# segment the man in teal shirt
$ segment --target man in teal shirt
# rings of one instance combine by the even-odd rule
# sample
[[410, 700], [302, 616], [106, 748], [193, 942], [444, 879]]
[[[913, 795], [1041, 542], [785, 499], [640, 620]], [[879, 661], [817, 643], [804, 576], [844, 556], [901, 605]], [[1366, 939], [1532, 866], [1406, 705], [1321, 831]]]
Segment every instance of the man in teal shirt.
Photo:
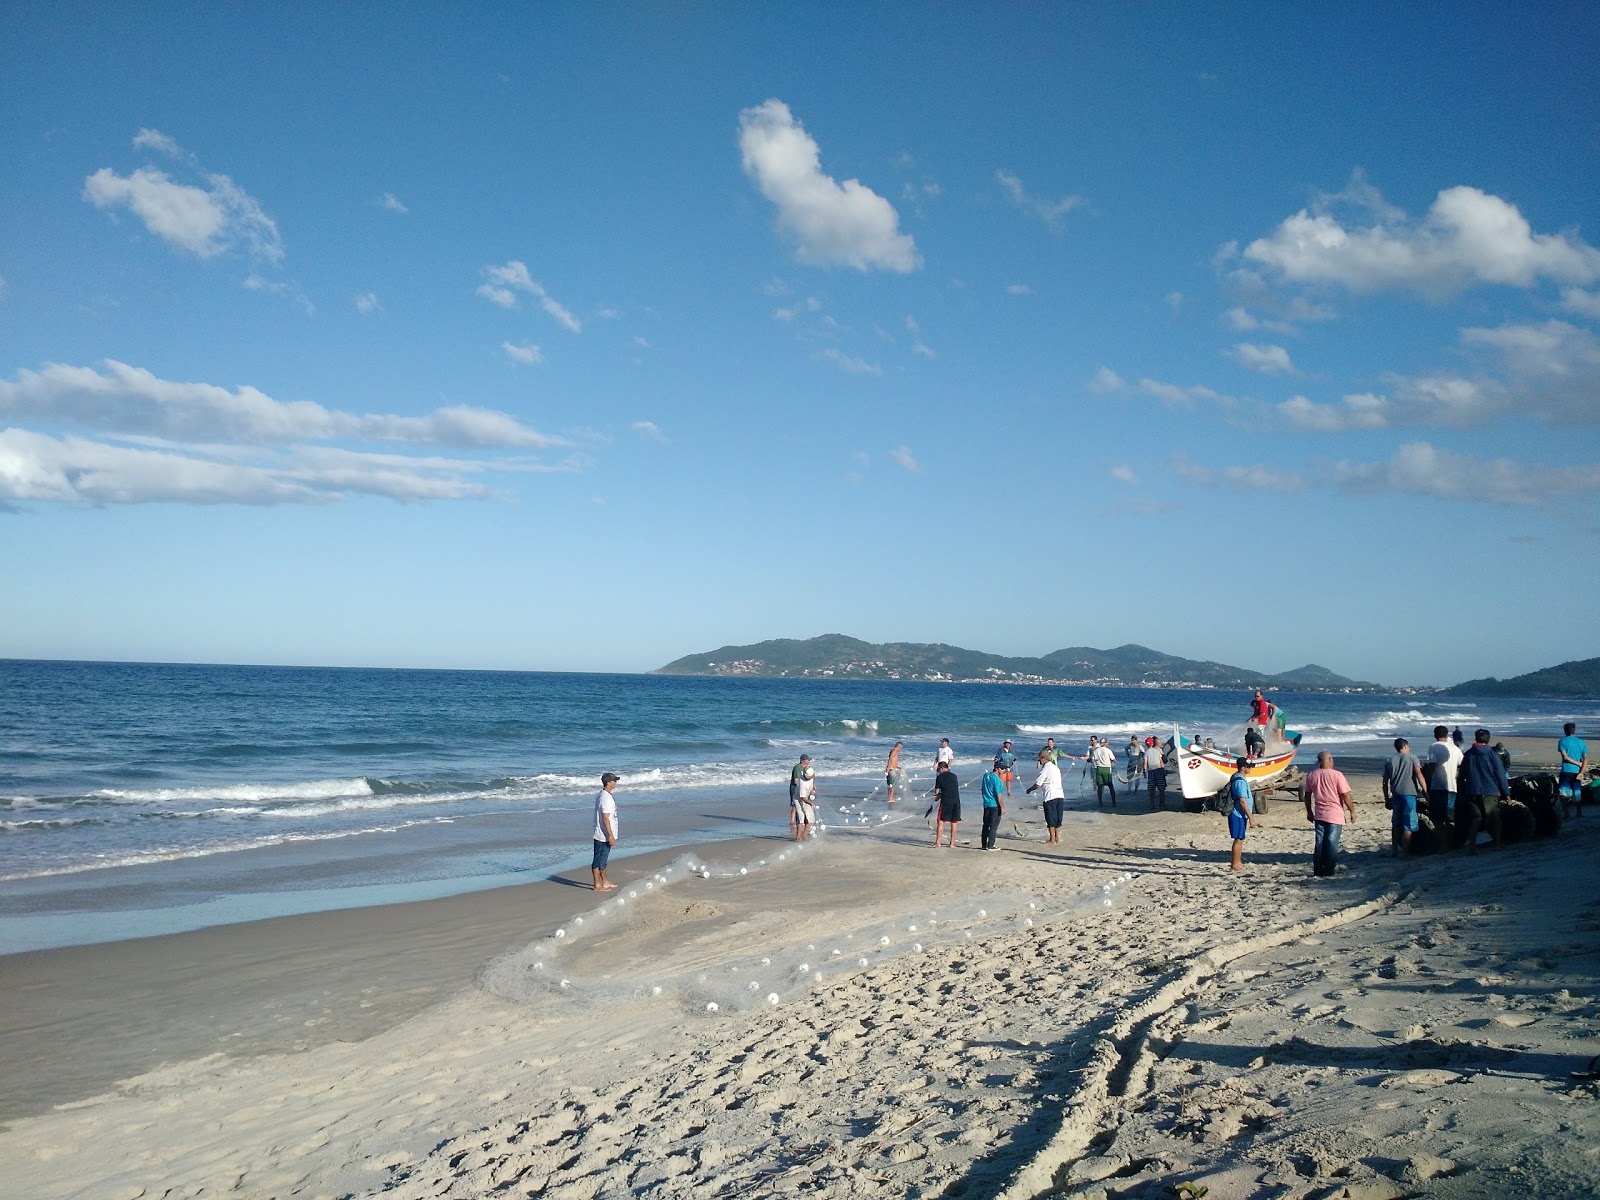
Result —
[[1581, 816], [1582, 792], [1582, 775], [1587, 763], [1587, 747], [1585, 742], [1576, 735], [1576, 723], [1568, 722], [1563, 727], [1564, 736], [1557, 743], [1560, 768], [1558, 791], [1564, 816], [1568, 815], [1569, 805], [1573, 816]]
[[983, 809], [981, 847], [985, 850], [997, 849], [996, 842], [1000, 819], [1004, 812], [1003, 799], [1004, 783], [996, 771], [992, 768], [983, 775], [981, 784]]

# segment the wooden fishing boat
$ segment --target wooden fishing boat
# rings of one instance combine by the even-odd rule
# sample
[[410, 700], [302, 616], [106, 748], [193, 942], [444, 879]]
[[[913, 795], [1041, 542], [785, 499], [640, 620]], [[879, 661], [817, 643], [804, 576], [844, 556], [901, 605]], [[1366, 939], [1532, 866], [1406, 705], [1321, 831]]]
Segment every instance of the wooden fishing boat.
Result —
[[[1197, 740], [1175, 731], [1173, 741], [1176, 759], [1175, 769], [1184, 798], [1198, 800], [1208, 798], [1225, 789], [1236, 770], [1236, 757], [1225, 750], [1205, 746]], [[1269, 747], [1267, 753], [1249, 758], [1244, 772], [1253, 789], [1257, 789], [1284, 774], [1293, 764], [1299, 741], [1297, 733], [1290, 742], [1281, 742]]]

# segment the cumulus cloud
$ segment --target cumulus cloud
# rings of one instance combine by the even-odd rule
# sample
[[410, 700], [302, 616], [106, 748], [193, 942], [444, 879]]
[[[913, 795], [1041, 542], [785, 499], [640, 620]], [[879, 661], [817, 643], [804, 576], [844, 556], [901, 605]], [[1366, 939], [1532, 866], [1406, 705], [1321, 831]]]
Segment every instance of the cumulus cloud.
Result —
[[1244, 491], [1269, 491], [1286, 493], [1303, 490], [1307, 485], [1302, 476], [1292, 472], [1282, 472], [1265, 465], [1209, 467], [1193, 463], [1181, 452], [1173, 455], [1170, 460], [1173, 473], [1179, 478], [1187, 482], [1204, 486]]
[[1014, 283], [1007, 286], [1007, 294], [1022, 296], [1034, 294], [1034, 290], [1030, 285], [1023, 283]]
[[[1326, 198], [1286, 219], [1269, 236], [1252, 241], [1242, 252], [1245, 258], [1289, 283], [1339, 285], [1354, 291], [1411, 290], [1433, 299], [1444, 299], [1478, 283], [1528, 288], [1542, 280], [1582, 286], [1600, 279], [1600, 252], [1573, 234], [1536, 234], [1515, 204], [1471, 186], [1456, 186], [1441, 191], [1422, 219], [1414, 221], [1385, 201], [1358, 174], [1344, 193]], [[1356, 220], [1339, 216], [1335, 208], [1358, 208]]]
[[1439, 449], [1427, 442], [1413, 442], [1400, 446], [1390, 459], [1375, 463], [1356, 464], [1341, 462], [1334, 466], [1334, 482], [1343, 491], [1361, 494], [1396, 492], [1423, 495], [1449, 501], [1471, 501], [1518, 507], [1540, 505], [1569, 498], [1576, 494], [1600, 491], [1600, 465], [1563, 466], [1529, 465], [1502, 458], [1483, 460]]
[[1348, 394], [1337, 404], [1323, 404], [1314, 402], [1302, 395], [1292, 397], [1278, 406], [1280, 413], [1294, 426], [1307, 431], [1332, 432], [1384, 428], [1389, 424], [1389, 402], [1385, 396], [1370, 393]]
[[353, 303], [358, 312], [364, 316], [381, 310], [381, 305], [375, 293], [368, 291], [359, 294], [355, 297]]
[[909, 473], [920, 475], [923, 471], [923, 467], [918, 461], [909, 447], [903, 445], [891, 449], [888, 453], [889, 458], [897, 465]]
[[250, 386], [227, 389], [209, 383], [167, 381], [142, 368], [107, 359], [103, 370], [51, 363], [39, 371], [20, 370], [14, 380], [0, 380], [0, 417], [88, 427], [122, 434], [147, 435], [197, 441], [218, 440], [262, 444], [357, 439], [422, 443], [461, 447], [502, 447], [545, 448], [568, 445], [566, 439], [540, 433], [502, 412], [463, 406], [444, 407], [422, 417], [340, 412], [311, 401], [279, 401]]
[[503, 308], [512, 309], [518, 306], [518, 292], [535, 297], [546, 314], [573, 333], [581, 332], [582, 324], [567, 308], [550, 296], [542, 284], [532, 278], [526, 264], [518, 260], [510, 260], [501, 266], [485, 265], [481, 271], [484, 281], [476, 288], [476, 294]]
[[132, 142], [136, 149], [153, 150], [179, 160], [190, 181], [176, 180], [160, 169], [146, 165], [125, 176], [106, 166], [85, 178], [83, 199], [102, 210], [125, 209], [135, 215], [150, 232], [175, 249], [205, 260], [239, 248], [262, 262], [279, 263], [285, 254], [278, 228], [257, 200], [225, 174], [207, 172], [170, 137], [156, 130], [141, 129]]
[[1600, 319], [1600, 293], [1586, 291], [1580, 288], [1571, 287], [1563, 290], [1562, 295], [1563, 306], [1569, 311], [1588, 318]]
[[[555, 464], [508, 455], [505, 451], [569, 446], [568, 440], [532, 430], [506, 413], [463, 406], [444, 407], [419, 417], [340, 412], [309, 401], [280, 402], [255, 389], [167, 381], [141, 369], [108, 360], [104, 370], [55, 364], [0, 382], [0, 420], [36, 420], [51, 426], [87, 429], [89, 435], [11, 427], [0, 431], [0, 502], [52, 502], [101, 504], [161, 502], [270, 504], [331, 502], [361, 494], [404, 500], [442, 500], [489, 496], [489, 489], [473, 477], [496, 472], [574, 471], [584, 464], [576, 456]], [[432, 453], [363, 451], [329, 443], [364, 441], [448, 447], [479, 452], [480, 458], [444, 457]]]
[[882, 376], [882, 367], [861, 358], [848, 355], [835, 348], [829, 347], [819, 352], [814, 356], [820, 361], [827, 362], [850, 374]]
[[1136, 485], [1138, 481], [1137, 476], [1131, 467], [1125, 464], [1115, 464], [1109, 467], [1109, 474], [1115, 479], [1129, 485]]
[[378, 205], [386, 210], [401, 214], [405, 214], [409, 212], [408, 206], [392, 193], [386, 192], [377, 201]]
[[1139, 380], [1135, 390], [1151, 397], [1170, 407], [1184, 408], [1191, 407], [1196, 400], [1203, 400], [1226, 404], [1232, 404], [1231, 398], [1203, 385], [1182, 386], [1146, 377]]
[[1279, 345], [1241, 342], [1230, 349], [1229, 356], [1246, 368], [1265, 374], [1288, 374], [1294, 371], [1287, 349]]
[[1480, 361], [1482, 369], [1475, 374], [1452, 370], [1386, 376], [1387, 393], [1352, 393], [1333, 403], [1317, 403], [1301, 395], [1279, 404], [1279, 413], [1296, 427], [1323, 433], [1423, 425], [1461, 428], [1508, 416], [1534, 417], [1557, 427], [1600, 424], [1600, 338], [1591, 331], [1554, 319], [1540, 324], [1512, 323], [1496, 327], [1471, 327], [1461, 330], [1462, 348]]
[[576, 460], [556, 465], [370, 454], [316, 446], [274, 450], [184, 446], [126, 445], [69, 435], [58, 437], [17, 428], [0, 430], [0, 502], [68, 503], [102, 505], [143, 503], [324, 504], [366, 495], [405, 501], [452, 500], [489, 497], [491, 490], [471, 477], [494, 471], [568, 471], [580, 468]]
[[1016, 206], [1038, 217], [1053, 230], [1059, 229], [1062, 218], [1085, 202], [1083, 197], [1078, 195], [1066, 195], [1052, 201], [1032, 195], [1016, 174], [1004, 169], [996, 170], [995, 178], [1011, 202]]
[[778, 229], [795, 243], [798, 260], [817, 266], [847, 265], [862, 271], [878, 268], [904, 273], [916, 270], [922, 261], [911, 236], [900, 232], [898, 214], [891, 203], [854, 178], [841, 184], [820, 169], [820, 149], [782, 101], [771, 99], [741, 112], [739, 142], [744, 172], [778, 211]]
[[545, 361], [542, 352], [538, 345], [531, 343], [517, 344], [504, 340], [501, 344], [501, 349], [509, 359], [515, 362], [527, 365], [537, 365]]

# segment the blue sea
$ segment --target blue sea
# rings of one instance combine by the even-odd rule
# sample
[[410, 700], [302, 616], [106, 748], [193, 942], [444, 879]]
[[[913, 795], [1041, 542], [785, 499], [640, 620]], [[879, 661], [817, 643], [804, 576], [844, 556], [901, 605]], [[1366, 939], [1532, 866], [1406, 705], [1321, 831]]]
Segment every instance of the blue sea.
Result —
[[[1130, 733], [1202, 732], [1226, 742], [1241, 730], [1248, 695], [1224, 691], [577, 674], [94, 663], [0, 660], [0, 953], [172, 932], [268, 916], [440, 896], [537, 878], [587, 863], [593, 798], [601, 771], [619, 772], [624, 848], [636, 851], [785, 830], [788, 770], [802, 752], [811, 754], [827, 799], [881, 799], [882, 762], [895, 739], [906, 741], [906, 762], [926, 775], [940, 736], [952, 739], [960, 768], [979, 769], [1008, 736], [1026, 758], [1049, 736], [1080, 753], [1089, 733], [1108, 734], [1120, 748]], [[1399, 732], [1425, 740], [1433, 724], [1487, 725], [1497, 733], [1553, 734], [1562, 719], [1594, 720], [1600, 705], [1375, 695], [1275, 693], [1308, 754], [1322, 747], [1371, 757]]]

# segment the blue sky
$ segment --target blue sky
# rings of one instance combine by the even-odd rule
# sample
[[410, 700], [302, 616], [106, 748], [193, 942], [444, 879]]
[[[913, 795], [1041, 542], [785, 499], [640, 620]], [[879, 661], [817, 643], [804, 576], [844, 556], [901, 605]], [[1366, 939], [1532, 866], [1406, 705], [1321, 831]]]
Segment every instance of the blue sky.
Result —
[[725, 643], [831, 632], [1025, 653], [1129, 642], [1271, 670], [1310, 661], [1386, 683], [1445, 683], [1600, 654], [1593, 614], [1600, 569], [1600, 8], [1364, 5], [665, 6], [99, 5], [11, 6], [0, 43], [0, 554], [0, 656], [636, 671]]

